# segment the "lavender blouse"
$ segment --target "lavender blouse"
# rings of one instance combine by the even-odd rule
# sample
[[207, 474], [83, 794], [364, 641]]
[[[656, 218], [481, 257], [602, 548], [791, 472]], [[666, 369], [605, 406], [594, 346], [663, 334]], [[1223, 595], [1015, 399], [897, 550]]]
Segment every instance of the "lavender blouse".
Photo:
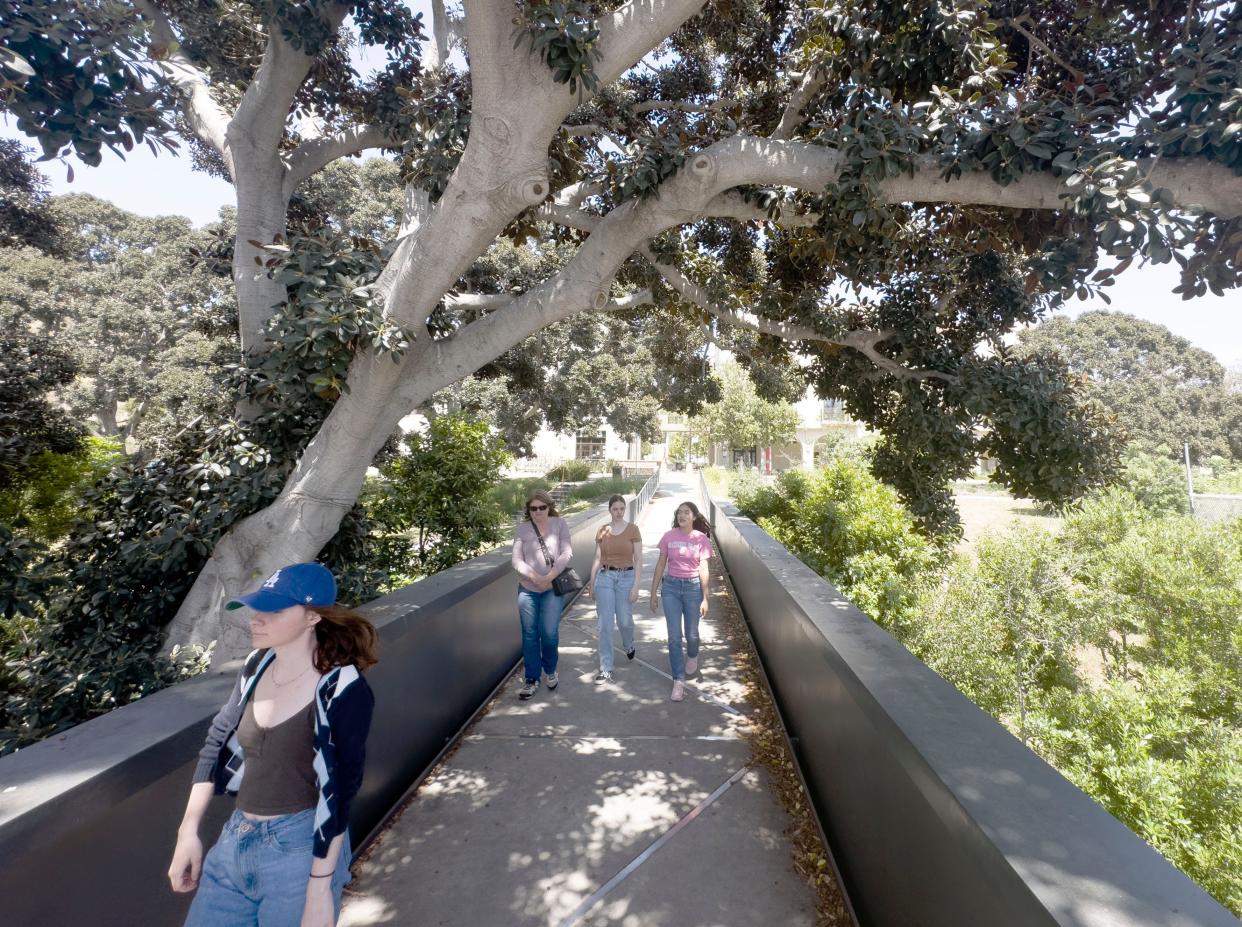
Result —
[[520, 575], [520, 585], [530, 591], [539, 591], [527, 581], [537, 575], [546, 575], [554, 571], [558, 572], [567, 567], [572, 556], [571, 535], [567, 524], [562, 517], [549, 518], [543, 539], [549, 554], [553, 559], [553, 566], [549, 569], [533, 525], [528, 521], [523, 521], [516, 529], [512, 555], [512, 566]]

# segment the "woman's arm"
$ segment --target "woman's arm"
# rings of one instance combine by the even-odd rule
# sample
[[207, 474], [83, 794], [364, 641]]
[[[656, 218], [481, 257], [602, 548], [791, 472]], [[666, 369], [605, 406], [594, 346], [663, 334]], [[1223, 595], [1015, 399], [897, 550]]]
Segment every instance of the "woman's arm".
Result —
[[597, 532], [595, 551], [593, 562], [591, 567], [589, 579], [585, 590], [588, 597], [594, 597], [595, 586], [596, 578], [602, 562], [602, 547], [603, 531]]
[[519, 533], [520, 527], [515, 533], [511, 559], [511, 565], [518, 574], [532, 583], [537, 585], [541, 578], [525, 560], [523, 556], [523, 541]]
[[631, 604], [637, 602], [639, 589], [642, 581], [642, 547], [641, 540], [635, 540], [632, 544], [632, 551], [634, 570], [634, 577], [630, 595], [630, 600]]
[[208, 781], [193, 784], [183, 817], [178, 829], [176, 844], [168, 872], [172, 891], [182, 893], [194, 890], [198, 886], [203, 855], [202, 843], [198, 833], [200, 823], [213, 795], [213, 784]]
[[704, 558], [700, 558], [698, 569], [698, 575], [701, 586], [701, 592], [700, 617], [706, 617], [709, 609], [708, 600], [709, 578], [710, 578], [709, 565], [709, 561]]
[[333, 927], [335, 919], [335, 908], [332, 884], [344, 840], [344, 832], [333, 838], [323, 859], [313, 858], [310, 875], [307, 884], [301, 927]]
[[667, 560], [667, 555], [662, 551], [654, 568], [650, 592], [651, 608], [653, 613], [658, 610], [657, 601], [658, 591]]
[[558, 552], [548, 576], [553, 579], [568, 567], [573, 555], [572, 546], [572, 537], [566, 521], [563, 517], [558, 516], [556, 528], [558, 540]]

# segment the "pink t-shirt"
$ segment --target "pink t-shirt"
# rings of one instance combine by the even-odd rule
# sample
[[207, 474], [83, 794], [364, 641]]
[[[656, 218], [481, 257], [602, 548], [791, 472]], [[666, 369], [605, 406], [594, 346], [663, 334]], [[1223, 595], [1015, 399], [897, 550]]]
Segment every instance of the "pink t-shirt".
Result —
[[667, 574], [676, 578], [691, 578], [697, 576], [700, 563], [709, 559], [712, 555], [712, 546], [709, 537], [702, 532], [694, 530], [688, 536], [677, 527], [665, 533], [659, 541], [659, 551], [667, 557]]

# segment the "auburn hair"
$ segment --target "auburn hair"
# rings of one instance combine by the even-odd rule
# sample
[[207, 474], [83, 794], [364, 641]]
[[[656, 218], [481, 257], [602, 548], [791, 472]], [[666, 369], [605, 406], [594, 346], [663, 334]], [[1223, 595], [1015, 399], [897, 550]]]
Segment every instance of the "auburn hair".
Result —
[[339, 666], [354, 665], [360, 670], [366, 670], [379, 661], [376, 652], [379, 636], [369, 620], [356, 611], [340, 605], [330, 605], [309, 609], [321, 617], [314, 627], [317, 643], [314, 659], [315, 669], [322, 675]]

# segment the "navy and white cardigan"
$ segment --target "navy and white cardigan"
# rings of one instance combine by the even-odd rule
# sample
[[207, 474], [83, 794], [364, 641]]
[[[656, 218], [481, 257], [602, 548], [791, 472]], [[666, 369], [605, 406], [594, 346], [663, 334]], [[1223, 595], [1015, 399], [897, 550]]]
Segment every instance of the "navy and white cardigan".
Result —
[[[365, 746], [373, 712], [374, 696], [368, 684], [354, 665], [335, 667], [320, 679], [315, 692], [316, 721], [313, 764], [318, 785], [318, 799], [314, 821], [314, 857], [325, 858], [332, 839], [347, 830], [350, 805], [361, 785], [365, 758]], [[215, 794], [237, 794], [244, 771], [243, 751], [236, 735], [246, 704], [262, 674], [275, 657], [274, 650], [260, 649], [248, 655], [231, 696], [212, 722], [192, 782], [213, 782]]]

